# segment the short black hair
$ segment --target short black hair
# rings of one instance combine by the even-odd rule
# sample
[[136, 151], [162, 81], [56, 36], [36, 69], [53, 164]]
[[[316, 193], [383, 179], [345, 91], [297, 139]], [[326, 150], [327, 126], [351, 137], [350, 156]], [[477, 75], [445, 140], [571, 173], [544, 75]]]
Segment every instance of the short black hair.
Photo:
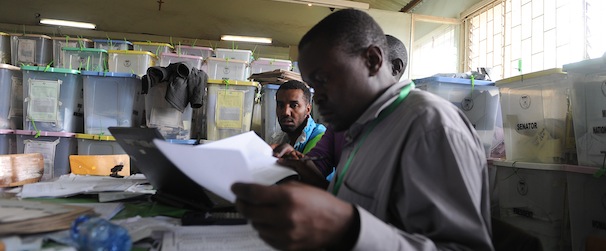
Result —
[[302, 37], [298, 48], [300, 50], [307, 44], [320, 37], [325, 39], [329, 46], [339, 48], [350, 55], [354, 55], [364, 50], [373, 44], [378, 46], [382, 49], [384, 53], [388, 53], [387, 43], [383, 31], [373, 18], [365, 12], [353, 9], [343, 9], [329, 15], [318, 23]]
[[389, 61], [391, 62], [396, 59], [401, 59], [403, 63], [403, 69], [406, 69], [407, 65], [407, 51], [405, 45], [397, 38], [390, 35], [385, 35], [386, 37], [389, 53]]
[[298, 89], [303, 91], [305, 102], [306, 100], [307, 104], [311, 104], [311, 92], [309, 87], [304, 83], [300, 81], [296, 80], [290, 80], [286, 82], [282, 84], [281, 84], [277, 92], [276, 91], [276, 95], [282, 90], [291, 90]]

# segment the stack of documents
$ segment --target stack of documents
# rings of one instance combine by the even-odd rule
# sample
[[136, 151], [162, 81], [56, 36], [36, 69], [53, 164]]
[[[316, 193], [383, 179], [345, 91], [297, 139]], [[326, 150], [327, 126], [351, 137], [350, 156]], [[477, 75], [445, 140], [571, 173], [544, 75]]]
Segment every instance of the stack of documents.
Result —
[[290, 80], [295, 80], [302, 81], [300, 74], [295, 72], [277, 69], [272, 71], [252, 74], [249, 79], [259, 82], [262, 84], [281, 84], [286, 82]]
[[83, 214], [93, 214], [93, 209], [89, 207], [85, 207], [32, 201], [10, 200], [0, 200], [0, 235], [23, 234], [41, 233], [45, 232], [68, 229], [75, 218]]

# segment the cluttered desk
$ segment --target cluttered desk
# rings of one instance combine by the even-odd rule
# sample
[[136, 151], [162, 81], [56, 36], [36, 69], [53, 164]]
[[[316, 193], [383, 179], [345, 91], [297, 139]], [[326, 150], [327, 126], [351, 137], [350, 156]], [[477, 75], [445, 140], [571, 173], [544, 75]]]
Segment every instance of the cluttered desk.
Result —
[[[229, 187], [236, 181], [272, 184], [295, 175], [294, 171], [275, 165], [275, 158], [271, 156], [271, 148], [253, 133], [248, 133], [203, 145], [191, 146], [166, 143], [155, 129], [129, 128], [112, 128], [112, 133], [142, 173], [123, 177], [119, 175], [95, 176], [68, 174], [52, 180], [26, 184], [22, 186], [0, 188], [0, 250], [39, 250], [44, 247], [53, 250], [83, 249], [87, 246], [96, 247], [121, 239], [115, 236], [124, 235], [130, 245], [118, 244], [125, 250], [133, 249], [150, 250], [274, 250], [259, 238], [257, 233], [233, 207], [235, 197]], [[101, 234], [92, 235], [94, 229], [115, 229], [110, 238]], [[119, 229], [126, 230], [121, 235]]]

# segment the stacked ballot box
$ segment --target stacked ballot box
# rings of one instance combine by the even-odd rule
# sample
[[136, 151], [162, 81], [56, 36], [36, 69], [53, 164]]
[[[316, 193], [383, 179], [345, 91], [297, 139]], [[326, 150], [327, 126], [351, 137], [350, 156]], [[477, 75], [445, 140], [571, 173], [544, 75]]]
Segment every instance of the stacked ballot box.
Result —
[[510, 162], [506, 165], [495, 161], [497, 172], [495, 181], [498, 191], [499, 218], [504, 221], [517, 227], [540, 239], [544, 250], [568, 250], [570, 239], [570, 233], [567, 225], [568, 219], [568, 206], [566, 202], [566, 172], [561, 170], [560, 166], [545, 164], [529, 167], [516, 167], [517, 162]]
[[23, 130], [35, 130], [53, 132], [83, 132], [82, 78], [79, 71], [75, 70], [60, 68], [29, 66], [22, 66], [23, 78]]
[[11, 37], [10, 35], [6, 33], [0, 32], [0, 64], [11, 64]]
[[572, 85], [568, 79], [568, 76], [559, 69], [553, 69], [533, 73], [520, 75], [495, 82], [501, 94], [501, 105], [506, 151], [506, 160], [511, 161], [517, 161], [547, 163], [563, 163], [576, 164], [576, 153], [572, 119], [572, 110], [570, 101]]
[[499, 89], [494, 86], [494, 82], [459, 78], [439, 77], [428, 77], [430, 78], [417, 79], [413, 81], [419, 89], [425, 90], [435, 94], [449, 101], [459, 108], [471, 122], [482, 142], [487, 157], [491, 157], [491, 153], [498, 147], [502, 145], [503, 141], [502, 135], [503, 127], [500, 116], [499, 109]]
[[103, 49], [107, 51], [112, 50], [133, 50], [133, 46], [132, 42], [124, 40], [101, 39], [100, 39], [95, 39], [93, 40], [94, 44], [94, 48], [101, 49]]
[[53, 59], [53, 46], [51, 37], [44, 35], [27, 34], [25, 35], [15, 35], [11, 36], [11, 64], [15, 66], [46, 66], [50, 65]]
[[0, 64], [0, 129], [21, 129], [23, 125], [23, 95], [22, 72], [20, 68], [6, 64]]
[[92, 40], [84, 38], [74, 38], [68, 36], [64, 37], [52, 37], [53, 53], [52, 51], [53, 57], [53, 67], [62, 68], [71, 68], [64, 65], [64, 61], [63, 57], [64, 51], [61, 49], [65, 47], [70, 48], [80, 48], [84, 49], [85, 48], [89, 49], [90, 48], [94, 48], [94, 44]]
[[84, 132], [87, 134], [99, 134], [111, 135], [107, 127], [128, 127], [139, 126], [136, 122], [138, 118], [136, 111], [137, 88], [141, 85], [140, 77], [134, 74], [127, 73], [105, 72], [83, 71], [84, 103]]
[[209, 80], [207, 88], [208, 88], [206, 103], [206, 119], [204, 119], [207, 123], [206, 130], [207, 140], [218, 140], [246, 132], [251, 130], [252, 117], [254, 101], [259, 85], [257, 82], [238, 81], [231, 80], [227, 81], [215, 80]]
[[128, 73], [135, 74], [139, 76], [143, 76], [147, 73], [147, 69], [156, 65], [158, 60], [156, 55], [148, 51], [117, 50], [108, 50], [109, 57], [108, 60], [109, 72], [115, 72]]
[[77, 143], [74, 133], [60, 132], [32, 131], [28, 130], [16, 130], [17, 144], [17, 153], [40, 153], [43, 155], [44, 163], [44, 173], [41, 180], [48, 180], [70, 173], [69, 155], [77, 154]]
[[145, 97], [145, 110], [147, 126], [157, 128], [165, 139], [191, 139], [192, 116], [193, 112], [192, 107], [188, 104], [182, 112], [176, 108], [165, 99], [168, 82], [162, 82], [152, 86]]

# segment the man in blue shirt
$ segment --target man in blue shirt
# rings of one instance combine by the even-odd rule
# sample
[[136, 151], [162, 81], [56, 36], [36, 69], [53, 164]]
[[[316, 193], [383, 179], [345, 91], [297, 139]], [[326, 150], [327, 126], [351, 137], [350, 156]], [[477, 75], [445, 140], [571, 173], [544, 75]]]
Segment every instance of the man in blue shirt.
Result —
[[326, 130], [324, 125], [315, 123], [311, 116], [311, 92], [305, 83], [295, 80], [291, 80], [282, 84], [276, 93], [276, 116], [282, 131], [271, 136], [270, 144], [280, 144], [287, 143], [294, 147], [296, 150], [305, 154], [311, 150], [320, 139]]

